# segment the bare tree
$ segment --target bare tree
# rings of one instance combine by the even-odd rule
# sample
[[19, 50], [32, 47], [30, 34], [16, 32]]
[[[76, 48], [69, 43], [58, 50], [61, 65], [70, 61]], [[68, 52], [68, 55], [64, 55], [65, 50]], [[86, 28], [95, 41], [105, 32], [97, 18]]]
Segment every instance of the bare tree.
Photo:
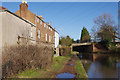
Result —
[[94, 39], [94, 42], [96, 42], [97, 34], [97, 27], [95, 26], [94, 25], [91, 29], [91, 33], [92, 37], [90, 37]]
[[[104, 14], [100, 16], [99, 16], [94, 20], [95, 26], [97, 30], [95, 30], [95, 28], [90, 31], [93, 31], [95, 35], [96, 34], [97, 34], [98, 37], [101, 37], [102, 40], [109, 39], [115, 40], [114, 39], [116, 38], [114, 36], [117, 31], [117, 28], [113, 19], [112, 20], [112, 16], [109, 14]], [[97, 32], [98, 33], [96, 33], [96, 32]]]

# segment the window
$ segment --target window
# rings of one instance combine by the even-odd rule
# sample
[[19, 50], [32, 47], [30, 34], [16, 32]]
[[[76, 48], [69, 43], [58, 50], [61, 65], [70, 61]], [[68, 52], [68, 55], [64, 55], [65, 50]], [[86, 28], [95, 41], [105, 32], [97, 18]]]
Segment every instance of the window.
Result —
[[42, 34], [41, 32], [41, 37], [44, 38], [43, 32]]
[[40, 39], [40, 30], [38, 30], [37, 37], [38, 35], [38, 39]]
[[31, 35], [30, 34], [31, 38], [33, 37], [32, 26], [31, 29], [31, 33], [30, 31]]
[[42, 21], [40, 21], [40, 25], [42, 25]]
[[55, 36], [53, 36], [53, 41], [55, 41]]
[[46, 28], [48, 28], [48, 25], [46, 25]]
[[46, 42], [47, 40], [47, 32], [46, 34]]
[[46, 23], [44, 23], [44, 27], [46, 27]]
[[39, 19], [37, 17], [37, 21], [39, 24]]
[[49, 42], [51, 42], [51, 36], [49, 36]]

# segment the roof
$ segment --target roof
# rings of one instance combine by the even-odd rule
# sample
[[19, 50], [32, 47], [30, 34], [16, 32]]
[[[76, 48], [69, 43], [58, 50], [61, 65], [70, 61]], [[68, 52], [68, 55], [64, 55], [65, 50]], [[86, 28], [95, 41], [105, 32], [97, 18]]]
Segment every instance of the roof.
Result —
[[[0, 12], [2, 12], [6, 11], [10, 13], [19, 18], [30, 24], [35, 27], [36, 27], [36, 25], [25, 19], [15, 14], [7, 9], [3, 9], [5, 10], [1, 9]], [[4, 8], [4, 7], [3, 6], [3, 8]]]
[[[36, 27], [36, 25], [25, 19], [21, 17], [10, 11], [6, 8], [4, 7], [0, 7], [0, 12], [2, 12], [6, 11], [21, 19], [35, 27]], [[47, 24], [47, 25], [53, 29], [53, 30], [59, 34], [53, 27]], [[42, 21], [45, 23], [47, 22], [44, 22], [39, 16], [35, 16], [37, 17]]]
[[[53, 30], [59, 34], [53, 27], [47, 24], [47, 25], [53, 29]], [[44, 22], [39, 16], [35, 16], [37, 17], [42, 21], [45, 23], [47, 22]]]

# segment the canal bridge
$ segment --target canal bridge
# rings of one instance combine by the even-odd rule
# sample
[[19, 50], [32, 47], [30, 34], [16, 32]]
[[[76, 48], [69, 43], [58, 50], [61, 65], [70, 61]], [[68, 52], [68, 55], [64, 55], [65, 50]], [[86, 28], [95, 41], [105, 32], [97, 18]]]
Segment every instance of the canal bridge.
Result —
[[[81, 52], [107, 52], [107, 48], [106, 50], [102, 45], [95, 42], [87, 42], [83, 43], [75, 43], [71, 45], [72, 51], [76, 51], [80, 53]], [[116, 47], [119, 48], [120, 48], [120, 42], [114, 42], [116, 43]]]
[[93, 43], [89, 42], [85, 42], [87, 43], [75, 43], [71, 45], [72, 49], [72, 51], [83, 52], [87, 52], [87, 51], [91, 52], [93, 49]]

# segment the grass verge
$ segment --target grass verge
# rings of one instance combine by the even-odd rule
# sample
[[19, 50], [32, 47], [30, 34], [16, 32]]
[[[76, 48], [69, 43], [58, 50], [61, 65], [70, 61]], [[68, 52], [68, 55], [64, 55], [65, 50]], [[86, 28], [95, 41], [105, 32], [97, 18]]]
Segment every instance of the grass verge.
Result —
[[78, 58], [76, 61], [75, 70], [77, 73], [77, 78], [84, 78], [84, 79], [88, 78], [84, 68], [80, 60]]
[[68, 59], [69, 61], [70, 57], [59, 56], [54, 58], [53, 57], [53, 62], [51, 67], [51, 71], [56, 71], [54, 72], [58, 71], [57, 72], [63, 69], [64, 67], [64, 65], [67, 61]]
[[61, 71], [64, 67], [64, 65], [67, 61], [68, 59], [69, 61], [70, 57], [58, 56], [59, 57], [55, 57], [54, 56], [53, 61], [51, 65], [51, 68], [49, 69], [39, 69], [35, 70], [37, 69], [32, 69], [25, 71], [23, 71], [23, 72], [16, 75], [15, 77], [20, 78], [54, 78], [54, 74], [57, 74], [55, 73]]

